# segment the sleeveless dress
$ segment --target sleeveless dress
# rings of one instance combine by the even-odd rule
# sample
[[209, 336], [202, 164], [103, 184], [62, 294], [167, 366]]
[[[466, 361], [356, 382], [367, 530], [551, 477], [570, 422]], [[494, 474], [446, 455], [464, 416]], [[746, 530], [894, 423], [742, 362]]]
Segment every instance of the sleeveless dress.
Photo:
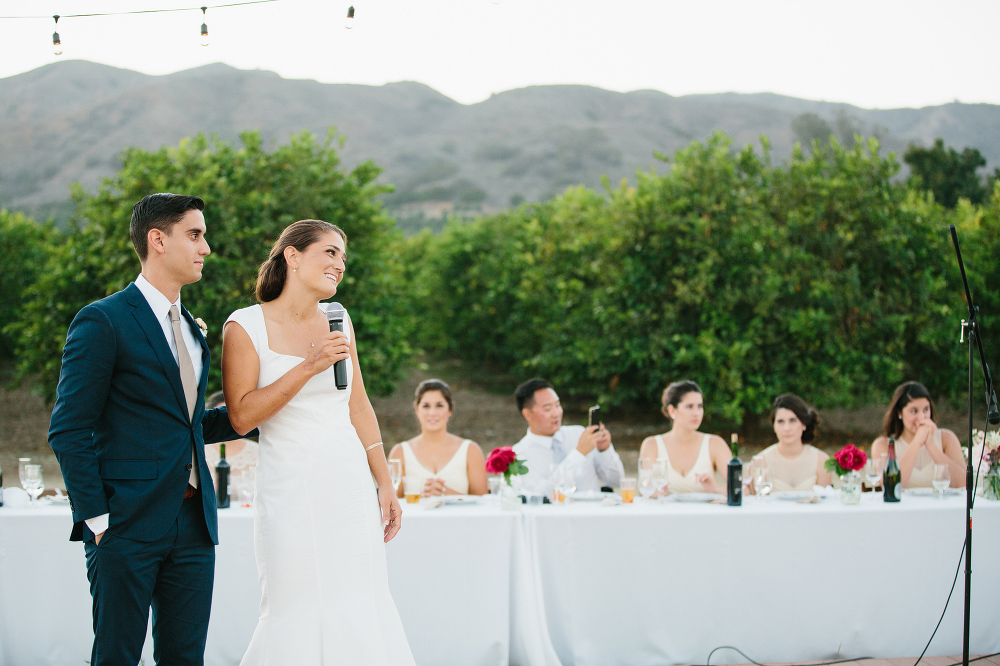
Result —
[[[274, 416], [260, 426], [254, 517], [255, 551], [262, 595], [259, 620], [241, 666], [284, 666], [358, 664], [377, 666], [408, 666], [414, 663], [388, 584], [381, 513], [364, 449], [350, 420], [348, 405], [353, 366], [347, 363], [349, 390], [337, 390], [333, 368], [315, 376]], [[229, 317], [247, 332], [259, 356], [258, 388], [270, 385], [302, 361], [301, 357], [279, 354], [269, 348], [262, 308], [258, 305], [236, 311]]]
[[429, 470], [420, 463], [408, 441], [401, 444], [404, 460], [405, 476], [410, 477], [419, 477], [421, 489], [428, 478], [440, 478], [447, 487], [462, 495], [468, 494], [469, 484], [467, 462], [467, 455], [471, 440], [466, 439], [462, 441], [458, 449], [451, 459], [436, 473]]
[[802, 453], [794, 460], [786, 459], [778, 450], [778, 443], [763, 450], [760, 455], [766, 460], [773, 485], [772, 492], [793, 491], [812, 491], [818, 480], [817, 469], [821, 462], [826, 460], [829, 456], [811, 445], [805, 443]]
[[[661, 434], [654, 437], [657, 445], [657, 459], [667, 461], [669, 494], [675, 494], [699, 492], [706, 492], [704, 488], [696, 479], [697, 474], [715, 474], [709, 450], [710, 435], [705, 435], [702, 440], [697, 458], [692, 468], [685, 476], [676, 471], [670, 462], [665, 443]], [[717, 487], [720, 482], [716, 474]]]
[[[925, 447], [921, 447], [910, 475], [906, 488], [931, 488], [935, 465], [933, 459]], [[896, 439], [896, 456], [898, 461], [906, 452], [910, 444], [900, 437]], [[941, 429], [936, 429], [933, 435], [933, 440], [936, 445], [943, 450], [941, 438]]]

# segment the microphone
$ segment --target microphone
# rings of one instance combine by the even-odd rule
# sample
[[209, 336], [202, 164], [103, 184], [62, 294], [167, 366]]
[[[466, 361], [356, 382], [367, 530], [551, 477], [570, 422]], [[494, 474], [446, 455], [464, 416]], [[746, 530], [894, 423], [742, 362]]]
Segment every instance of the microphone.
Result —
[[[346, 315], [346, 311], [341, 304], [336, 302], [325, 304], [325, 309], [328, 320], [330, 332], [344, 332], [344, 322]], [[345, 390], [348, 388], [347, 369], [347, 359], [335, 362], [334, 367], [335, 382], [338, 390]]]

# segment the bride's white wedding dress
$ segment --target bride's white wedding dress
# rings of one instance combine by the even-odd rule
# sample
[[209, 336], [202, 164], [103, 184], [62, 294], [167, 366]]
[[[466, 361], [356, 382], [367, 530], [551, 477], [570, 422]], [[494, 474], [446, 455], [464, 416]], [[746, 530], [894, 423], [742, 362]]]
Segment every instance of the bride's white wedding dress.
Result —
[[[259, 621], [241, 666], [314, 666], [340, 664], [355, 666], [405, 666], [415, 664], [388, 586], [381, 511], [363, 447], [349, 418], [349, 390], [336, 390], [333, 368], [311, 378], [297, 395], [272, 418], [261, 425], [254, 514], [255, 550], [262, 596]], [[271, 384], [303, 360], [271, 351], [260, 305], [235, 311], [228, 320], [238, 323], [252, 340], [260, 361], [258, 388]], [[348, 381], [352, 382], [352, 366], [348, 363]]]

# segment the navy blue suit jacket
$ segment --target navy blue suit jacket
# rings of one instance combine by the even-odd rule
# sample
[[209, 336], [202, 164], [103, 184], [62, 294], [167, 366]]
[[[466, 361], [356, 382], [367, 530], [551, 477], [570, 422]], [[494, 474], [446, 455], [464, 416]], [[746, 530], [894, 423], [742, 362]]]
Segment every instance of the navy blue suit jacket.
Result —
[[202, 370], [193, 418], [189, 418], [178, 365], [170, 350], [161, 327], [141, 291], [133, 283], [123, 290], [85, 307], [75, 316], [67, 335], [54, 409], [50, 420], [49, 443], [58, 459], [71, 503], [74, 525], [70, 540], [88, 540], [94, 537], [83, 521], [109, 512], [109, 532], [132, 541], [148, 542], [163, 537], [173, 525], [181, 507], [188, 482], [192, 445], [196, 451], [205, 521], [213, 542], [218, 543], [216, 502], [203, 445], [240, 437], [232, 428], [225, 408], [206, 410], [204, 404], [210, 356], [206, 342], [189, 313], [182, 307], [182, 316], [202, 348]]

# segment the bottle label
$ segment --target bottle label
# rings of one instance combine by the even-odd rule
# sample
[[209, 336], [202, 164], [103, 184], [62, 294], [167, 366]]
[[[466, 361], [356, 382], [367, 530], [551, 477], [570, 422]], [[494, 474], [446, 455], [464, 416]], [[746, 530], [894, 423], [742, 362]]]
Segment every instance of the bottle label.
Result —
[[894, 495], [897, 500], [901, 499], [902, 490], [902, 486], [901, 484], [897, 484], [893, 489]]

